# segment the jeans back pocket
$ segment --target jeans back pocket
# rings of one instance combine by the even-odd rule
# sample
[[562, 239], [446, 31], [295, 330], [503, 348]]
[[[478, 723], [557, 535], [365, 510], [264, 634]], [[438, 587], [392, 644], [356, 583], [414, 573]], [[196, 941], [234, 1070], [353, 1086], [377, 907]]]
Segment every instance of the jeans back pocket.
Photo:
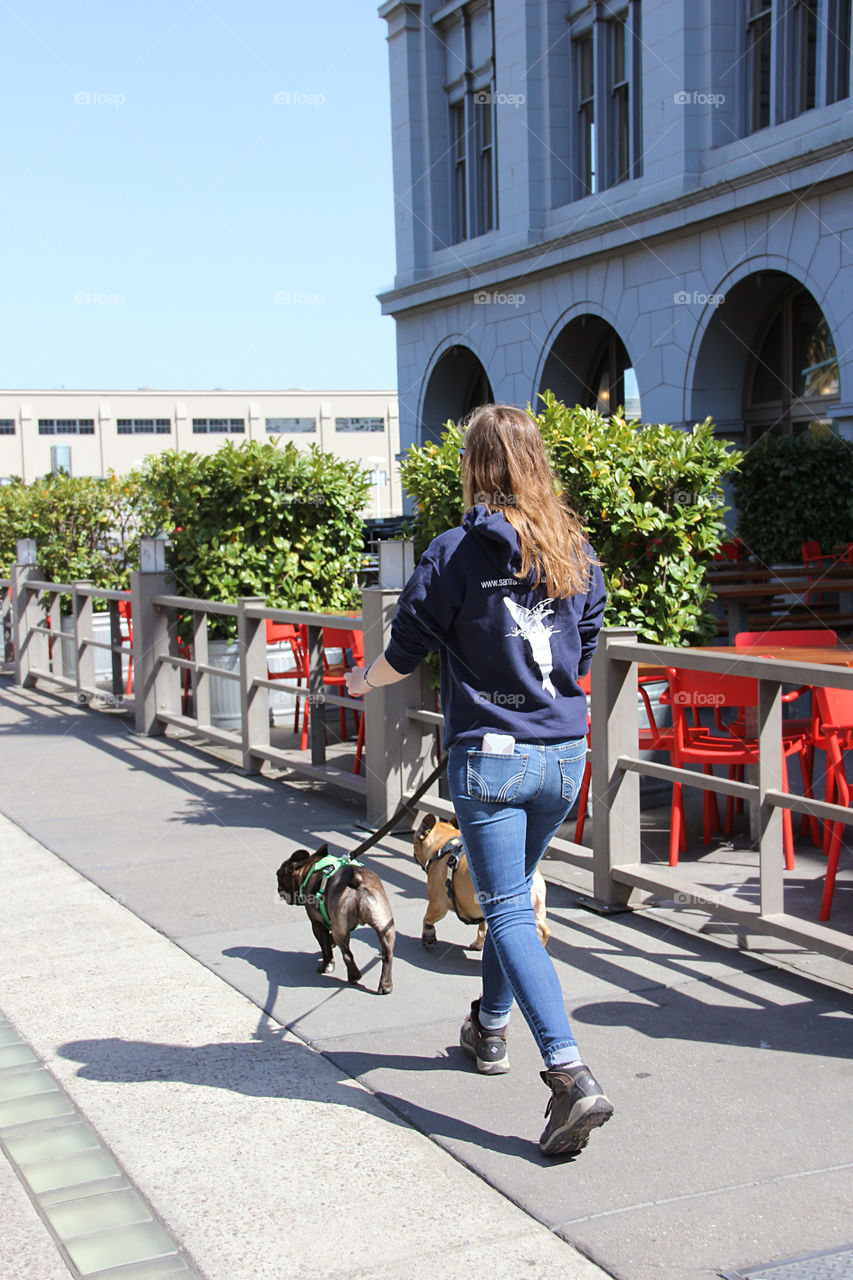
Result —
[[529, 758], [528, 754], [500, 755], [470, 749], [467, 755], [466, 774], [467, 790], [470, 798], [491, 803], [506, 803], [515, 799], [524, 778]]
[[569, 749], [569, 753], [558, 760], [561, 778], [561, 793], [564, 800], [573, 803], [580, 788], [586, 765], [586, 739], [579, 739], [575, 751]]

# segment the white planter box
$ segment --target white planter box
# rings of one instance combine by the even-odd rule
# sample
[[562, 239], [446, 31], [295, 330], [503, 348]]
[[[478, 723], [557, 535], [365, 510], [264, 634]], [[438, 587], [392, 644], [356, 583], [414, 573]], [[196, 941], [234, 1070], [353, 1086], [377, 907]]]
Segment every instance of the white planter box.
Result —
[[[219, 679], [212, 676], [209, 681], [210, 697], [210, 720], [214, 727], [237, 731], [240, 727], [240, 694], [238, 681]], [[281, 682], [281, 688], [269, 691], [270, 711], [273, 724], [292, 725], [296, 698], [288, 686], [293, 682]], [[237, 643], [211, 639], [208, 643], [208, 652], [210, 665], [233, 671], [240, 669]], [[276, 644], [267, 647], [267, 663], [270, 671], [281, 671], [293, 667], [293, 656], [289, 645]]]
[[[74, 656], [73, 617], [63, 616], [60, 621], [61, 649], [60, 665], [62, 674], [72, 680], [74, 675]], [[97, 686], [105, 686], [112, 690], [112, 653], [105, 649], [93, 648], [94, 658], [95, 682]], [[93, 617], [92, 639], [100, 643], [110, 644], [111, 640], [110, 618], [108, 613], [96, 612]], [[127, 651], [122, 654], [122, 665], [123, 687], [126, 687], [130, 653], [128, 645]], [[120, 618], [122, 638], [128, 640], [128, 631], [126, 621]], [[56, 648], [53, 656], [57, 657]]]

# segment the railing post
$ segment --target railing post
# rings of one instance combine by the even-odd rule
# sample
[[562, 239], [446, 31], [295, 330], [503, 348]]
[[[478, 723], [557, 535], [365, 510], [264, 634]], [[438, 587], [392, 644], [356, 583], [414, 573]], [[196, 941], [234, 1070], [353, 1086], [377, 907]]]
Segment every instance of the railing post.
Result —
[[95, 689], [95, 651], [88, 642], [92, 640], [94, 627], [93, 619], [94, 613], [93, 600], [92, 596], [78, 594], [78, 588], [82, 586], [92, 586], [91, 581], [72, 582], [73, 637], [74, 641], [74, 678], [79, 700], [83, 701], [87, 695], [91, 696]]
[[244, 770], [251, 774], [260, 772], [264, 760], [252, 754], [251, 746], [268, 746], [270, 741], [269, 722], [269, 690], [254, 683], [255, 679], [266, 679], [268, 674], [266, 651], [266, 621], [248, 616], [245, 609], [249, 605], [264, 605], [264, 597], [239, 597], [238, 602], [238, 637], [240, 688], [242, 760]]
[[[193, 712], [195, 719], [200, 726], [210, 724], [210, 673], [195, 670], [192, 678]], [[197, 611], [193, 616], [193, 633], [192, 654], [197, 665], [205, 666], [209, 664], [207, 614]], [[179, 677], [182, 683], [186, 677], [182, 669]]]
[[170, 654], [170, 628], [166, 613], [153, 604], [155, 597], [173, 593], [174, 581], [165, 571], [165, 543], [159, 539], [142, 539], [140, 546], [140, 569], [130, 573], [132, 603], [135, 723], [136, 732], [150, 736], [162, 736], [167, 727], [159, 718], [159, 711], [178, 713], [180, 709], [180, 681], [177, 669], [167, 664], [160, 664], [159, 657]]
[[[116, 706], [121, 705], [121, 700], [124, 693], [123, 661], [121, 652], [114, 649], [111, 655], [111, 669], [112, 691]], [[122, 641], [121, 624], [117, 600], [109, 600], [108, 605], [110, 624], [110, 641], [113, 646], [121, 646]]]
[[758, 734], [759, 760], [757, 768], [759, 792], [758, 824], [760, 882], [760, 912], [762, 916], [777, 914], [784, 911], [784, 897], [783, 878], [784, 859], [780, 852], [784, 846], [783, 831], [784, 810], [764, 799], [768, 790], [782, 791], [782, 720], [781, 683], [762, 679], [758, 683]]
[[[417, 672], [406, 680], [370, 691], [365, 697], [365, 751], [367, 794], [367, 823], [374, 825], [389, 817], [403, 796], [414, 789], [426, 770], [430, 757], [432, 731], [408, 718], [408, 708], [420, 705], [420, 679]], [[365, 661], [367, 667], [386, 648], [400, 593], [398, 588], [370, 587], [362, 590], [362, 613], [364, 625]]]
[[593, 800], [593, 892], [595, 900], [605, 907], [624, 907], [630, 897], [631, 887], [613, 881], [613, 866], [640, 862], [640, 829], [639, 778], [636, 773], [620, 770], [616, 763], [620, 755], [637, 756], [639, 731], [636, 663], [615, 660], [608, 652], [614, 641], [636, 641], [636, 633], [629, 628], [609, 628], [601, 631], [591, 670], [592, 758], [591, 787]]
[[37, 579], [41, 576], [37, 560], [37, 546], [33, 539], [22, 539], [16, 543], [16, 563], [12, 566], [11, 585], [13, 604], [13, 634], [15, 670], [15, 682], [26, 687], [34, 686], [37, 677], [31, 674], [32, 670], [47, 670], [49, 661], [48, 637], [41, 633], [31, 631], [32, 627], [44, 624], [44, 618], [37, 594], [28, 590], [25, 584], [31, 579]]
[[[309, 719], [309, 731], [312, 766], [319, 767], [326, 763], [325, 739], [325, 693], [323, 679], [324, 670], [323, 639], [323, 627], [310, 624], [307, 627], [307, 645], [309, 704], [311, 711]], [[300, 699], [300, 712], [304, 715], [304, 707]]]

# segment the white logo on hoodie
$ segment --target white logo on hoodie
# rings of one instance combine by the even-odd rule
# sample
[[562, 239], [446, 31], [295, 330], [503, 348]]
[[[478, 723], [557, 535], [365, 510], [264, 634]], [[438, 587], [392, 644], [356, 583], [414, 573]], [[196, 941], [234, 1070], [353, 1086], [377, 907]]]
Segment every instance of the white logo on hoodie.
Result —
[[511, 636], [522, 636], [530, 646], [533, 659], [541, 674], [543, 690], [549, 693], [552, 698], [556, 699], [556, 691], [550, 679], [550, 675], [553, 669], [553, 661], [550, 644], [550, 635], [560, 633], [554, 631], [554, 627], [543, 620], [553, 614], [554, 610], [547, 607], [553, 603], [553, 598], [547, 598], [530, 610], [510, 599], [505, 597], [503, 602], [518, 625], [506, 635]]

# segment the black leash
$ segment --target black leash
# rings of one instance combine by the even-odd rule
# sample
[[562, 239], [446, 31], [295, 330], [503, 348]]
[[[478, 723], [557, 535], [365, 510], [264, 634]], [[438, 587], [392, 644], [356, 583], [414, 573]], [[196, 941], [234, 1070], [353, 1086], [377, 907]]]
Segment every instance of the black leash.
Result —
[[390, 819], [347, 855], [350, 861], [355, 859], [378, 842], [381, 838], [387, 834], [406, 813], [412, 810], [417, 802], [426, 792], [429, 788], [447, 768], [448, 758], [446, 752], [443, 759], [421, 784], [412, 795], [403, 799]]

